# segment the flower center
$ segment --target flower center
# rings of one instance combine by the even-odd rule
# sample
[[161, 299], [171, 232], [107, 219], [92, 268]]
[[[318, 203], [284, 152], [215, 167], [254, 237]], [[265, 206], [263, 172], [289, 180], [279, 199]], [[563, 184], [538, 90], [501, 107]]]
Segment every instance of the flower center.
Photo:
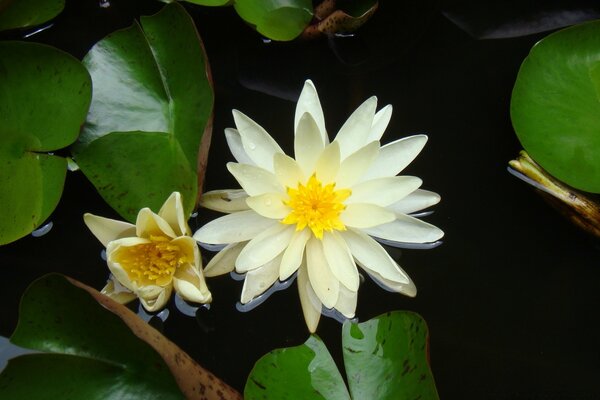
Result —
[[169, 238], [160, 236], [150, 236], [151, 243], [138, 244], [134, 246], [122, 247], [116, 255], [115, 259], [123, 268], [128, 274], [131, 280], [142, 286], [153, 285], [164, 286], [170, 283], [173, 275], [178, 267], [185, 263], [191, 262], [186, 255], [177, 244], [173, 244]]
[[308, 226], [317, 238], [322, 239], [324, 231], [345, 230], [345, 226], [339, 219], [340, 214], [345, 208], [343, 201], [349, 197], [352, 192], [348, 189], [335, 190], [335, 183], [331, 183], [324, 186], [313, 174], [305, 185], [301, 184], [295, 189], [291, 188], [287, 188], [288, 200], [283, 202], [293, 210], [280, 222], [287, 224], [296, 224], [296, 230], [299, 231]]

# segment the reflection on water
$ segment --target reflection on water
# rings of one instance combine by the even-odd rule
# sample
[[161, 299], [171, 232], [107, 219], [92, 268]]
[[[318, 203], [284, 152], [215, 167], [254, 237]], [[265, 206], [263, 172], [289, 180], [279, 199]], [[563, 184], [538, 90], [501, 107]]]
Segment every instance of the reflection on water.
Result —
[[50, 221], [34, 231], [30, 234], [34, 237], [41, 237], [49, 233], [53, 226], [53, 223], [54, 222]]
[[9, 338], [4, 337], [0, 335], [0, 371], [4, 369], [7, 364], [9, 359], [22, 355], [28, 354], [39, 353], [38, 351], [23, 348], [15, 345], [10, 342]]
[[[254, 309], [260, 305], [271, 296], [275, 292], [287, 289], [296, 279], [297, 273], [294, 273], [291, 277], [284, 281], [277, 280], [272, 286], [263, 293], [250, 301], [244, 304], [238, 301], [236, 304], [236, 309], [241, 312], [246, 312], [250, 311]], [[244, 280], [244, 275], [231, 272], [230, 275], [233, 279], [238, 280]]]

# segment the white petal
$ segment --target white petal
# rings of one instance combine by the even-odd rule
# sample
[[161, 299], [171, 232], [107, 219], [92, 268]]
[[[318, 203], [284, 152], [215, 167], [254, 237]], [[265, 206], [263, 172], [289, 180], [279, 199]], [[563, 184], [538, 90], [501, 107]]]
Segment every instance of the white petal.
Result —
[[391, 290], [396, 292], [401, 293], [410, 297], [415, 297], [417, 293], [417, 289], [414, 283], [402, 269], [397, 265], [397, 268], [401, 270], [404, 275], [405, 275], [406, 279], [401, 282], [396, 281], [387, 279], [382, 277], [379, 273], [370, 269], [359, 263], [360, 266], [368, 273], [371, 278], [375, 280], [381, 285]]
[[322, 151], [317, 160], [315, 168], [316, 176], [323, 184], [328, 184], [334, 181], [339, 170], [340, 164], [340, 151], [338, 142], [332, 142]]
[[415, 218], [401, 214], [397, 214], [397, 220], [384, 224], [362, 230], [368, 234], [375, 237], [398, 242], [413, 243], [425, 243], [434, 242], [443, 237], [444, 232], [435, 226]]
[[243, 248], [248, 242], [242, 242], [240, 243], [233, 243], [228, 245], [214, 256], [207, 265], [204, 270], [204, 276], [211, 277], [222, 275], [230, 272], [235, 269], [235, 261]]
[[266, 218], [277, 219], [283, 219], [291, 212], [291, 208], [283, 203], [288, 197], [281, 193], [266, 193], [261, 195], [249, 197], [246, 201], [249, 207]]
[[100, 292], [121, 304], [125, 304], [136, 299], [137, 295], [127, 289], [119, 283], [112, 274], [105, 286]]
[[349, 156], [341, 162], [340, 169], [336, 178], [336, 186], [338, 189], [350, 187], [359, 180], [376, 158], [379, 151], [379, 142], [374, 141], [361, 148]]
[[319, 98], [315, 87], [311, 80], [307, 80], [305, 83], [297, 103], [295, 114], [295, 120], [294, 124], [296, 136], [298, 132], [299, 121], [305, 113], [309, 113], [314, 120], [319, 130], [319, 132], [322, 138], [321, 140], [323, 144], [328, 144], [329, 142], [325, 126], [325, 122], [323, 113]]
[[166, 221], [171, 227], [177, 236], [191, 235], [191, 231], [187, 223], [187, 219], [184, 213], [180, 192], [173, 192], [165, 202], [159, 211], [158, 215]]
[[283, 187], [278, 182], [274, 174], [262, 168], [244, 164], [233, 163], [231, 162], [226, 165], [228, 169], [249, 196], [254, 196], [269, 192], [283, 192]]
[[323, 140], [320, 129], [310, 113], [305, 113], [299, 120], [296, 130], [296, 134], [294, 142], [294, 151], [295, 157], [305, 176], [310, 176], [314, 172], [315, 166], [319, 156], [324, 148], [327, 142]]
[[385, 145], [381, 147], [379, 155], [363, 177], [362, 180], [367, 180], [382, 177], [395, 176], [411, 163], [421, 151], [427, 142], [427, 135], [413, 135], [415, 136], [406, 137]]
[[190, 265], [186, 266], [182, 266], [178, 268], [173, 278], [173, 285], [175, 290], [180, 296], [184, 300], [197, 303], [207, 303], [211, 302], [212, 298], [211, 294], [206, 284], [202, 273], [197, 270]]
[[397, 264], [389, 255], [381, 245], [367, 235], [357, 230], [350, 229], [340, 232], [356, 261], [366, 268], [380, 274], [383, 278], [402, 283], [409, 283], [408, 276], [401, 270]]
[[315, 293], [321, 302], [328, 308], [333, 308], [337, 302], [339, 295], [339, 281], [332, 273], [326, 260], [321, 241], [313, 237], [307, 242], [306, 249], [307, 269], [310, 282]]
[[279, 224], [277, 221], [265, 218], [252, 210], [248, 210], [235, 213], [221, 217], [210, 222], [199, 229], [193, 236], [196, 241], [204, 243], [217, 244], [226, 244], [246, 241], [251, 239], [261, 232], [275, 224]]
[[305, 321], [310, 332], [314, 333], [317, 328], [321, 313], [322, 304], [316, 295], [312, 287], [308, 278], [308, 274], [306, 265], [302, 265], [299, 270], [297, 278], [299, 295]]
[[[170, 298], [172, 291], [172, 286], [170, 285], [163, 288], [157, 286], [151, 287], [144, 287], [138, 292], [138, 296], [142, 305], [147, 311], [152, 312], [157, 311], [165, 307], [166, 304]], [[158, 293], [153, 292], [158, 289]]]
[[350, 290], [343, 285], [340, 285], [340, 291], [338, 301], [335, 306], [335, 309], [342, 313], [345, 317], [350, 318], [354, 318], [357, 304], [357, 291]]
[[284, 154], [276, 154], [274, 158], [274, 173], [280, 184], [284, 187], [291, 187], [296, 188], [299, 183], [303, 183], [306, 181], [306, 177], [296, 160]]
[[129, 236], [135, 236], [135, 225], [125, 222], [102, 217], [87, 213], [84, 216], [84, 222], [97, 239], [106, 247], [110, 241]]
[[238, 162], [242, 164], [255, 165], [255, 164], [245, 151], [243, 147], [241, 136], [237, 130], [232, 128], [225, 128], [225, 134], [226, 140], [232, 154], [236, 160]]
[[260, 267], [273, 259], [285, 250], [289, 244], [295, 229], [291, 226], [278, 223], [260, 233], [249, 242], [242, 250], [235, 263], [236, 271], [242, 273]]
[[234, 212], [248, 210], [249, 208], [246, 202], [248, 195], [243, 189], [228, 189], [224, 190], [215, 190], [204, 193], [200, 198], [199, 206], [213, 210], [226, 213], [232, 213]]
[[387, 105], [384, 107], [375, 114], [369, 135], [367, 141], [368, 142], [377, 140], [379, 141], [388, 125], [391, 118], [392, 112], [392, 105]]
[[232, 111], [236, 126], [241, 137], [243, 147], [246, 153], [256, 165], [272, 172], [273, 170], [273, 157], [275, 153], [284, 153], [277, 143], [264, 129], [249, 117], [237, 110]]
[[300, 266], [302, 262], [306, 243], [311, 236], [310, 229], [303, 229], [303, 230], [294, 232], [289, 245], [284, 252], [281, 263], [279, 273], [279, 279], [283, 281], [290, 277]]
[[245, 278], [240, 300], [242, 304], [245, 304], [263, 293], [275, 283], [279, 276], [279, 265], [281, 261], [281, 255], [274, 259], [259, 268], [247, 272]]
[[325, 232], [322, 239], [323, 251], [330, 269], [333, 274], [344, 286], [353, 291], [358, 290], [359, 282], [359, 277], [357, 269], [352, 256], [345, 242], [337, 232]]
[[149, 238], [152, 236], [158, 236], [174, 238], [178, 236], [168, 223], [161, 217], [153, 212], [148, 208], [143, 208], [138, 213], [136, 221], [136, 236], [144, 238]]
[[340, 152], [342, 160], [366, 144], [370, 133], [378, 99], [374, 96], [365, 101], [357, 108], [340, 129], [334, 140], [340, 144]]
[[390, 222], [396, 218], [396, 215], [392, 212], [383, 207], [371, 204], [361, 203], [355, 203], [347, 205], [345, 210], [340, 215], [340, 219], [344, 225], [356, 228], [366, 228]]
[[440, 201], [441, 198], [439, 194], [429, 191], [421, 189], [418, 189], [399, 201], [390, 205], [387, 208], [398, 214], [407, 214], [419, 211], [436, 204]]
[[409, 176], [394, 176], [374, 179], [362, 182], [352, 187], [352, 195], [346, 200], [346, 204], [359, 203], [366, 203], [378, 205], [384, 207], [397, 202], [416, 190], [423, 183], [420, 178]]

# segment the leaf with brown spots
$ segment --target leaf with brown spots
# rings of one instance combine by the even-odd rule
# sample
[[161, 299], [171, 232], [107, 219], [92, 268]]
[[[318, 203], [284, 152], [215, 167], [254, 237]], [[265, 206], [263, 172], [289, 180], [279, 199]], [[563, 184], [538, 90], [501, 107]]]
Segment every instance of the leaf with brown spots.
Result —
[[18, 326], [10, 339], [15, 345], [44, 352], [40, 354], [29, 354], [12, 359], [0, 376], [0, 398], [25, 398], [30, 399], [53, 398], [118, 399], [124, 398], [135, 399], [241, 399], [240, 394], [199, 365], [177, 346], [171, 342], [125, 307], [84, 284], [58, 274], [50, 274], [34, 282], [22, 297]]

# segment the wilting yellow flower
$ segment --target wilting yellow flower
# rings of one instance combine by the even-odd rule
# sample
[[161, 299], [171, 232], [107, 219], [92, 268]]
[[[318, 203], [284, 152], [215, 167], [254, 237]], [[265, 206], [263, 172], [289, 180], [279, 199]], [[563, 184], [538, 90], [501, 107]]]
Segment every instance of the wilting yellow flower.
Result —
[[211, 294], [206, 285], [202, 271], [201, 258], [196, 241], [190, 236], [191, 232], [184, 215], [180, 193], [174, 192], [166, 201], [157, 214], [146, 208], [139, 211], [135, 225], [86, 213], [83, 218], [87, 226], [106, 248], [107, 263], [114, 279], [128, 290], [120, 290], [112, 279], [101, 292], [122, 303], [138, 298], [145, 309], [149, 311], [157, 311], [164, 307], [170, 297], [173, 288], [185, 300], [198, 303], [207, 303], [211, 301]]
[[295, 117], [295, 159], [285, 155], [277, 143], [264, 129], [242, 113], [234, 110], [233, 114], [237, 129], [225, 130], [228, 145], [238, 163], [229, 163], [227, 167], [243, 189], [207, 192], [203, 197], [202, 206], [231, 214], [210, 222], [195, 233], [193, 238], [203, 243], [228, 245], [211, 260], [204, 271], [207, 277], [235, 271], [246, 274], [241, 297], [242, 303], [246, 303], [262, 293], [278, 279], [285, 280], [298, 270], [298, 289], [305, 319], [311, 333], [316, 330], [322, 307], [334, 308], [350, 319], [355, 313], [359, 283], [358, 265], [377, 281], [392, 290], [411, 296], [416, 295], [416, 288], [408, 276], [373, 237], [390, 242], [421, 243], [434, 242], [444, 235], [440, 229], [408, 215], [437, 203], [440, 198], [436, 193], [418, 189], [423, 181], [415, 176], [395, 176], [416, 157], [426, 143], [427, 136], [419, 135], [403, 138], [381, 147], [379, 141], [390, 120], [392, 107], [388, 105], [376, 113], [376, 97], [369, 98], [353, 113], [342, 127], [333, 142], [329, 143], [320, 102], [312, 81], [306, 81], [297, 105]]

